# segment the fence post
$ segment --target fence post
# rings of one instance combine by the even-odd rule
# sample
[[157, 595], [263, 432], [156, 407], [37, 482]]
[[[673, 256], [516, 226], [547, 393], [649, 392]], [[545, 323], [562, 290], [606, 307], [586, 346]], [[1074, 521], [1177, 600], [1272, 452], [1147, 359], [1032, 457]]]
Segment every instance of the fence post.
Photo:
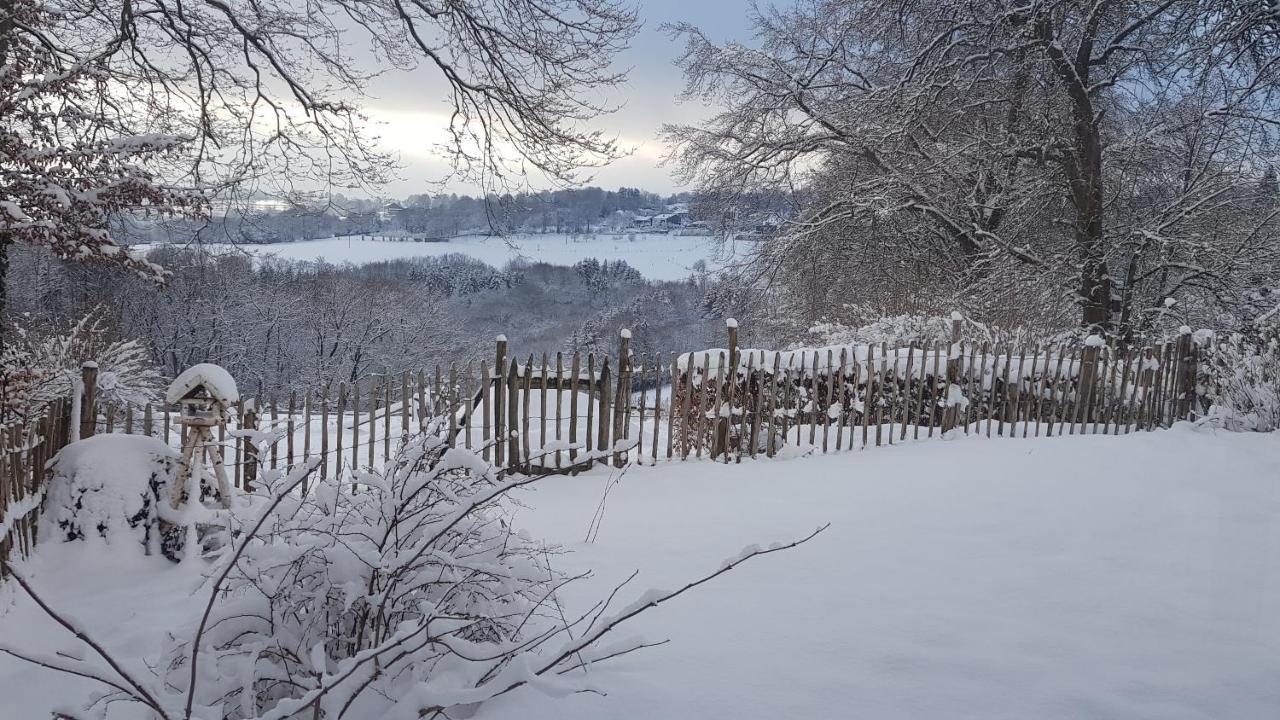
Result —
[[599, 380], [600, 395], [597, 422], [597, 445], [596, 449], [600, 454], [601, 462], [608, 464], [608, 449], [609, 428], [611, 427], [609, 382], [610, 378], [608, 358], [604, 357], [602, 363]]
[[98, 373], [98, 364], [93, 361], [87, 361], [82, 364], [82, 376], [83, 396], [81, 407], [79, 435], [80, 439], [91, 437], [96, 432], [96, 384]]
[[[247, 493], [252, 492], [257, 475], [259, 452], [256, 438], [246, 437], [244, 441], [244, 457], [243, 490]], [[245, 409], [242, 421], [242, 430], [258, 430], [258, 413], [256, 409], [257, 399], [254, 403]]]
[[1188, 420], [1195, 392], [1193, 342], [1193, 338], [1189, 327], [1183, 326], [1176, 345], [1178, 360], [1177, 368], [1179, 375], [1177, 386], [1178, 390], [1177, 419]]
[[952, 430], [957, 424], [958, 406], [951, 403], [951, 388], [958, 385], [962, 353], [961, 346], [961, 335], [962, 315], [958, 312], [952, 312], [951, 317], [951, 339], [946, 366], [946, 387], [943, 391], [944, 408], [942, 433]]
[[518, 362], [517, 358], [512, 358], [508, 365], [506, 394], [507, 392], [507, 424], [505, 438], [499, 440], [499, 449], [505, 440], [508, 448], [507, 467], [519, 470], [521, 466], [519, 423], [519, 383]]
[[507, 442], [507, 438], [504, 433], [504, 415], [505, 411], [504, 390], [508, 382], [506, 365], [507, 339], [505, 335], [497, 335], [496, 340], [496, 347], [494, 371], [493, 406], [493, 420], [495, 445], [493, 449], [496, 466], [500, 468], [504, 467], [504, 454]]
[[[1081, 364], [1077, 389], [1077, 409], [1075, 421], [1083, 426], [1092, 421], [1093, 413], [1094, 387], [1097, 381], [1097, 366], [1102, 345], [1092, 339], [1100, 336], [1092, 335], [1086, 339], [1081, 355]], [[1085, 429], [1081, 427], [1082, 435]]]
[[[612, 432], [611, 445], [616, 446], [618, 441], [626, 438], [628, 434], [627, 420], [630, 396], [631, 373], [632, 369], [630, 345], [631, 337], [630, 330], [624, 328], [619, 331], [618, 369], [612, 421]], [[615, 451], [612, 458], [614, 466], [620, 468], [625, 465], [625, 457], [623, 453]]]
[[[739, 355], [739, 344], [738, 321], [732, 317], [725, 320], [728, 339], [728, 358], [723, 377], [724, 387], [717, 388], [721, 398], [727, 398], [728, 418], [718, 417], [718, 404], [724, 400], [717, 400], [717, 408], [712, 408], [716, 413], [714, 423], [714, 436], [712, 440], [712, 457], [716, 457], [718, 453], [727, 453], [729, 448], [730, 432], [732, 420], [732, 390], [736, 384]], [[708, 381], [709, 377], [704, 377], [704, 383]], [[744, 418], [746, 407], [744, 402]]]
[[739, 344], [738, 321], [733, 318], [729, 318], [725, 321], [728, 337], [729, 367], [736, 369], [738, 361]]

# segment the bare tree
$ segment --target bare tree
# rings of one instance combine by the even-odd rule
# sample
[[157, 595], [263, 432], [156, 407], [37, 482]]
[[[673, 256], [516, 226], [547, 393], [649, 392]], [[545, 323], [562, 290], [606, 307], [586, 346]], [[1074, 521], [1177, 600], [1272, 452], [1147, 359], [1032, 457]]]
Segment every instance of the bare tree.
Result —
[[[758, 47], [714, 43], [696, 27], [680, 24], [670, 30], [688, 44], [681, 61], [688, 80], [687, 95], [712, 99], [726, 108], [704, 125], [667, 127], [678, 169], [721, 197], [788, 188], [805, 188], [813, 198], [782, 235], [782, 242], [820, 242], [833, 225], [842, 237], [869, 235], [903, 253], [945, 266], [965, 289], [1002, 282], [1008, 270], [1071, 293], [1085, 325], [1112, 328], [1117, 318], [1134, 323], [1133, 310], [1161, 285], [1167, 291], [1211, 282], [1220, 295], [1240, 279], [1232, 269], [1264, 260], [1274, 266], [1275, 215], [1247, 213], [1277, 131], [1280, 26], [1268, 5], [1237, 0], [1001, 2], [849, 0], [809, 0], [792, 9], [757, 14]], [[1200, 265], [1209, 249], [1227, 258], [1216, 270]], [[1209, 238], [1204, 225], [1225, 221]]]
[[[103, 71], [101, 51], [73, 58], [35, 29], [51, 26], [59, 20], [58, 12], [26, 0], [9, 0], [0, 7], [0, 116], [5, 119], [0, 131], [0, 280], [8, 273], [8, 245], [18, 242], [49, 247], [60, 258], [120, 264], [152, 279], [163, 279], [163, 271], [156, 265], [124, 253], [109, 238], [108, 223], [111, 214], [142, 206], [154, 214], [187, 211], [201, 207], [201, 198], [158, 179], [149, 167], [176, 151], [182, 139], [166, 133], [132, 133], [112, 103], [110, 78]], [[4, 309], [5, 293], [0, 282], [0, 314]]]
[[610, 64], [638, 27], [634, 11], [615, 0], [532, 0], [453, 2], [426, 0], [61, 0], [5, 0], [0, 7], [0, 107], [7, 122], [0, 138], [0, 171], [3, 175], [0, 249], [17, 240], [51, 244], [63, 257], [111, 260], [160, 277], [160, 270], [121, 253], [106, 230], [109, 216], [128, 211], [201, 213], [235, 205], [257, 190], [292, 196], [378, 184], [392, 168], [391, 159], [376, 148], [361, 110], [366, 86], [379, 71], [360, 71], [360, 63], [402, 71], [426, 68], [443, 80], [450, 138], [445, 148], [456, 172], [485, 184], [519, 182], [533, 172], [567, 183], [579, 168], [604, 163], [619, 155], [616, 143], [589, 123], [614, 108], [603, 97], [624, 78]]

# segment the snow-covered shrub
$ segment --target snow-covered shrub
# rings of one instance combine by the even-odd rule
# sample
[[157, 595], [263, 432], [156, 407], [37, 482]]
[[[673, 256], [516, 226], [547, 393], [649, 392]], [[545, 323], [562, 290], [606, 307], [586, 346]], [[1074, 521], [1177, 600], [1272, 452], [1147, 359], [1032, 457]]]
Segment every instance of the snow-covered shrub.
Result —
[[[908, 314], [881, 316], [868, 309], [852, 305], [846, 305], [841, 320], [824, 320], [809, 327], [804, 341], [792, 345], [791, 349], [804, 347], [886, 343], [891, 348], [904, 347], [913, 342], [949, 343], [951, 338], [952, 315]], [[982, 324], [962, 315], [962, 335], [968, 341], [1011, 342], [1025, 339], [1019, 331], [1010, 332], [994, 326]]]
[[1233, 431], [1272, 431], [1280, 429], [1280, 334], [1273, 330], [1265, 330], [1250, 334], [1236, 333], [1220, 338], [1203, 352], [1198, 379], [1198, 393], [1208, 405], [1205, 421]]
[[41, 521], [40, 538], [57, 538], [68, 541], [102, 539], [110, 543], [135, 542], [145, 549], [151, 549], [156, 539], [156, 522], [162, 501], [178, 468], [178, 453], [158, 439], [139, 435], [103, 434], [72, 443], [60, 451], [50, 466], [46, 484], [45, 508]]
[[[179, 692], [191, 691], [196, 706], [211, 708], [206, 717], [247, 720], [260, 717], [405, 718], [465, 716], [475, 705], [523, 686], [576, 690], [573, 670], [646, 646], [638, 640], [603, 647], [599, 641], [623, 621], [690, 588], [693, 583], [673, 592], [650, 592], [628, 607], [609, 616], [611, 596], [581, 616], [566, 617], [556, 593], [576, 577], [566, 577], [550, 564], [559, 551], [512, 528], [509, 491], [539, 481], [538, 477], [499, 474], [470, 450], [448, 448], [437, 435], [427, 434], [410, 439], [385, 468], [361, 475], [356, 490], [333, 478], [304, 497], [292, 491], [304, 475], [262, 472], [273, 504], [240, 522], [239, 540], [211, 572], [209, 612], [194, 629], [178, 638], [163, 664], [162, 684]], [[733, 558], [708, 578], [756, 555], [791, 546], [777, 545]]]
[[206, 557], [213, 561], [187, 626], [170, 628], [170, 644], [160, 657], [121, 660], [93, 639], [93, 631], [44, 602], [20, 566], [7, 565], [19, 587], [47, 614], [90, 646], [83, 653], [33, 654], [13, 648], [13, 655], [51, 669], [98, 681], [104, 687], [79, 710], [63, 710], [65, 717], [85, 717], [132, 702], [162, 720], [404, 719], [466, 717], [483, 701], [526, 687], [559, 692], [579, 689], [587, 666], [654, 644], [636, 640], [602, 643], [620, 624], [758, 556], [789, 549], [817, 535], [824, 527], [795, 542], [748, 547], [711, 572], [672, 591], [648, 591], [620, 610], [611, 606], [629, 580], [580, 614], [566, 615], [556, 593], [582, 576], [565, 576], [549, 564], [558, 551], [512, 529], [510, 491], [537, 482], [540, 477], [499, 474], [468, 449], [448, 449], [435, 433], [409, 439], [385, 468], [362, 476], [324, 479], [307, 494], [298, 492], [311, 477], [319, 458], [286, 473], [262, 468], [257, 494], [238, 498], [225, 524], [227, 542]]
[[6, 344], [0, 359], [0, 414], [11, 417], [29, 417], [40, 413], [49, 402], [71, 395], [81, 376], [82, 365], [88, 360], [98, 363], [97, 396], [105, 406], [109, 403], [141, 405], [155, 400], [166, 383], [146, 349], [136, 341], [113, 340], [111, 331], [100, 309], [86, 314], [63, 332], [38, 338], [19, 325], [13, 329], [14, 342]]
[[177, 645], [170, 660], [168, 682], [186, 688], [192, 643], [198, 642], [209, 664], [198, 677], [197, 704], [222, 707], [222, 718], [251, 718], [289, 701], [309, 706], [342, 669], [358, 665], [352, 681], [330, 686], [319, 701], [322, 717], [338, 717], [347, 703], [356, 703], [358, 717], [418, 716], [419, 709], [471, 703], [528, 677], [537, 663], [553, 659], [535, 654], [541, 634], [554, 630], [559, 618], [549, 598], [564, 579], [548, 565], [548, 548], [511, 529], [501, 496], [529, 479], [502, 479], [472, 453], [449, 449], [435, 436], [412, 439], [387, 468], [365, 476], [354, 493], [331, 481], [304, 497], [288, 493], [229, 569], [203, 636]]

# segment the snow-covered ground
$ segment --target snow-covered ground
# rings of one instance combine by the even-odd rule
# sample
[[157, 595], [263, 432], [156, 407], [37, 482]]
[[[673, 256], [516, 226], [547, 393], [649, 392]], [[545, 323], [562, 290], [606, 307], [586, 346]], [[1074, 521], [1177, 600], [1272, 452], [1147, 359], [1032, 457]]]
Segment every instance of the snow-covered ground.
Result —
[[638, 568], [637, 589], [670, 588], [710, 570], [745, 545], [792, 539], [830, 521], [830, 530], [792, 552], [758, 559], [648, 615], [632, 631], [673, 642], [596, 670], [595, 686], [608, 694], [501, 701], [480, 713], [491, 720], [622, 718], [1256, 718], [1280, 716], [1280, 447], [1280, 435], [1214, 433], [1181, 427], [1151, 434], [1000, 441], [969, 437], [842, 455], [725, 466], [698, 462], [630, 470], [609, 493], [597, 543], [581, 543], [608, 479], [601, 474], [556, 480], [529, 494], [525, 523], [535, 532], [573, 547], [568, 570], [596, 568], [595, 586], [578, 586], [574, 600], [582, 604]]
[[[457, 253], [466, 255], [498, 268], [518, 259], [569, 266], [587, 258], [615, 261], [624, 260], [649, 280], [681, 280], [692, 274], [696, 263], [703, 261], [709, 270], [722, 266], [722, 250], [711, 237], [658, 234], [599, 234], [590, 235], [543, 234], [514, 235], [509, 237], [459, 236], [444, 242], [407, 242], [394, 239], [384, 240], [354, 236], [286, 243], [235, 246], [241, 250], [256, 254], [271, 254], [290, 260], [361, 264], [405, 258], [438, 256]], [[205, 247], [220, 249], [231, 247], [210, 244]], [[135, 246], [135, 252], [143, 251], [149, 246]]]
[[[619, 599], [622, 606], [650, 587], [671, 588], [715, 569], [746, 545], [794, 539], [829, 521], [832, 527], [801, 548], [755, 560], [641, 617], [624, 632], [672, 642], [593, 668], [592, 686], [603, 693], [557, 697], [519, 693], [479, 709], [481, 720], [692, 718], [1259, 718], [1280, 716], [1280, 504], [1280, 434], [1226, 434], [1182, 425], [1166, 432], [1010, 440], [970, 436], [832, 455], [724, 465], [693, 461], [553, 478], [521, 495], [523, 527], [574, 550], [561, 561], [570, 572], [594, 567], [596, 577], [567, 591], [568, 612], [592, 602], [637, 568], [641, 573]], [[195, 567], [76, 545], [46, 545], [30, 569], [37, 586], [48, 588], [54, 604], [104, 631], [107, 644], [139, 658], [155, 648], [166, 621], [193, 614]], [[86, 684], [0, 658], [0, 718], [38, 718], [83, 696]], [[75, 645], [8, 588], [1, 591], [0, 645], [33, 642], [54, 650]], [[607, 488], [597, 541], [582, 542]]]

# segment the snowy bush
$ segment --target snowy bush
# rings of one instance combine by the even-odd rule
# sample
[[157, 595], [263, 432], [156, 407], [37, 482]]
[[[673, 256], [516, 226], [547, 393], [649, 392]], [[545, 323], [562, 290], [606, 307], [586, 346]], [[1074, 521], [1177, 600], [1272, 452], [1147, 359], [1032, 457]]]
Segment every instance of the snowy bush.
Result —
[[15, 341], [6, 345], [0, 358], [0, 413], [10, 417], [29, 417], [39, 413], [50, 402], [71, 395], [81, 376], [83, 362], [92, 361], [98, 363], [97, 396], [104, 405], [110, 403], [139, 405], [154, 401], [165, 384], [148, 351], [137, 342], [112, 340], [112, 333], [99, 308], [82, 317], [63, 332], [38, 338], [20, 326], [14, 328]]
[[[952, 315], [910, 314], [882, 316], [869, 309], [847, 304], [844, 309], [843, 320], [825, 320], [810, 326], [804, 341], [794, 344], [792, 348], [859, 344], [887, 344], [890, 348], [905, 347], [912, 342], [949, 343], [951, 338]], [[994, 326], [982, 324], [962, 316], [962, 334], [969, 341], [1010, 342], [1024, 339], [1020, 332], [1010, 332]]]
[[[358, 717], [383, 717], [392, 712], [415, 718], [420, 708], [472, 702], [515, 681], [528, 679], [529, 664], [511, 664], [506, 656], [545, 632], [556, 608], [546, 601], [563, 579], [547, 565], [547, 548], [511, 530], [505, 511], [494, 502], [521, 479], [503, 482], [472, 454], [447, 450], [436, 437], [420, 437], [409, 444], [386, 470], [365, 476], [358, 491], [345, 493], [337, 482], [325, 485], [306, 498], [288, 495], [231, 567], [222, 585], [224, 596], [213, 608], [200, 644], [210, 656], [195, 698], [200, 705], [223, 706], [223, 718], [252, 718], [287, 701], [312, 706], [329, 676], [375, 653], [381, 659], [362, 663], [350, 682], [336, 684], [318, 701], [324, 717], [337, 717], [346, 703], [359, 703]], [[167, 681], [185, 688], [192, 640], [175, 647]], [[494, 662], [471, 662], [474, 656], [493, 656]]]
[[1200, 370], [1198, 393], [1208, 405], [1205, 421], [1233, 431], [1272, 431], [1280, 429], [1280, 333], [1265, 330], [1250, 334], [1235, 333], [1220, 339], [1204, 352]]
[[[328, 478], [306, 495], [299, 493], [316, 461], [287, 473], [262, 468], [259, 494], [236, 504], [227, 530], [230, 541], [217, 551], [189, 626], [171, 629], [171, 642], [161, 657], [122, 663], [92, 638], [93, 633], [42, 601], [41, 608], [91, 646], [92, 652], [47, 657], [0, 645], [0, 650], [49, 668], [97, 680], [107, 687], [85, 706], [85, 713], [130, 702], [142, 705], [155, 717], [233, 720], [303, 718], [400, 719], [466, 717], [483, 701], [526, 687], [558, 692], [578, 690], [587, 666], [648, 646], [643, 640], [602, 643], [618, 625], [754, 557], [793, 547], [822, 531], [792, 543], [747, 548], [705, 576], [672, 591], [649, 591], [621, 610], [610, 607], [629, 579], [580, 615], [565, 615], [557, 592], [582, 576], [565, 576], [549, 564], [558, 551], [512, 529], [508, 493], [540, 478], [497, 473], [470, 450], [450, 449], [431, 434], [409, 439], [386, 468], [352, 478]], [[38, 601], [39, 594], [19, 568], [11, 568], [20, 587]]]
[[58, 538], [66, 541], [101, 539], [110, 543], [122, 540], [137, 542], [142, 548], [151, 549], [156, 539], [155, 531], [159, 508], [177, 471], [178, 454], [157, 438], [109, 433], [74, 442], [62, 449], [51, 464], [46, 484], [46, 496], [40, 536], [45, 539]]

